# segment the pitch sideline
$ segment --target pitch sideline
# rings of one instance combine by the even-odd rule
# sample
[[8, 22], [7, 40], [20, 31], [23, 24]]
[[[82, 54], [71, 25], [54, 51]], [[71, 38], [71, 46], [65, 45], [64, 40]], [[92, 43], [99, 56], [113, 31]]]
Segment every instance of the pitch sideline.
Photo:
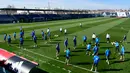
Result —
[[[65, 62], [63, 61], [58, 60], [44, 55], [36, 53], [32, 51], [28, 50], [26, 48], [22, 49], [28, 52], [32, 53], [36, 55], [40, 55], [39, 56], [47, 58], [61, 63], [65, 64]], [[76, 68], [77, 68], [91, 72], [95, 73], [99, 73], [98, 72], [92, 71], [86, 68], [85, 68], [71, 64], [70, 65], [72, 66]]]

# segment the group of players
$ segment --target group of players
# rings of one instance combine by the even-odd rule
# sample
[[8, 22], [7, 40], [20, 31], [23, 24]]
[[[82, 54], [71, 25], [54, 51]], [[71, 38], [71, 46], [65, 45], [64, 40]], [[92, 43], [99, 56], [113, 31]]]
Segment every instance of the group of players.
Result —
[[[92, 35], [92, 39], [93, 41], [89, 43], [87, 43], [87, 36], [83, 36], [83, 44], [82, 44], [83, 46], [86, 45], [86, 55], [90, 55], [88, 56], [92, 55], [93, 57], [93, 64], [91, 70], [92, 72], [94, 67], [95, 67], [95, 72], [97, 72], [98, 62], [99, 64], [100, 58], [98, 55], [99, 50], [100, 40], [96, 35], [94, 32]], [[115, 55], [117, 52], [120, 56], [120, 60], [124, 61], [125, 60], [124, 56], [125, 52], [125, 48], [124, 45], [121, 45], [121, 49], [120, 51], [120, 46], [119, 42], [115, 41], [116, 42], [110, 42], [110, 34], [108, 33], [106, 34], [106, 38], [107, 42], [105, 43], [112, 43], [110, 44], [115, 45]], [[71, 52], [69, 47], [68, 46], [68, 38], [66, 38], [64, 42], [65, 50], [64, 48], [65, 55], [66, 53], [66, 57], [65, 61], [68, 66], [69, 64], [70, 56], [70, 52]], [[20, 43], [19, 48], [23, 48], [24, 38], [24, 29], [23, 31], [22, 27], [20, 27], [19, 40]], [[48, 27], [47, 32], [46, 34], [42, 29], [41, 33], [42, 39], [45, 40], [49, 39], [50, 41], [51, 33], [51, 32], [49, 28]], [[111, 54], [110, 48], [107, 48], [105, 52], [106, 60], [106, 61], [109, 66], [110, 62], [109, 64], [109, 58]], [[34, 41], [34, 47], [37, 47], [37, 39], [34, 29], [31, 33], [32, 40]], [[4, 39], [5, 43], [7, 40], [9, 47], [11, 43], [11, 35], [6, 36], [8, 35], [5, 33], [4, 35]], [[56, 46], [56, 58], [59, 59], [60, 49], [60, 43], [57, 43]], [[77, 44], [77, 40], [76, 36], [74, 36], [73, 41], [74, 45], [74, 49], [76, 49]], [[123, 42], [126, 42], [127, 37], [128, 36], [124, 35]], [[14, 32], [13, 36], [16, 41], [16, 32]], [[65, 36], [67, 33], [67, 29], [65, 29], [64, 32]], [[61, 33], [63, 31], [61, 27], [60, 30]], [[92, 48], [92, 44], [96, 45]], [[82, 25], [80, 22], [80, 27], [82, 27]], [[93, 50], [93, 54], [92, 52]]]
[[[85, 43], [86, 47], [86, 55], [87, 55], [91, 56], [90, 55], [94, 56], [93, 59], [93, 64], [91, 70], [92, 72], [94, 67], [95, 67], [95, 72], [97, 72], [98, 62], [99, 64], [100, 58], [98, 55], [99, 48], [100, 44], [100, 40], [96, 35], [94, 32], [92, 35], [92, 40], [94, 41], [87, 44], [87, 36], [83, 36], [83, 47]], [[118, 41], [112, 42], [110, 42], [110, 38], [111, 38], [109, 33], [107, 33], [106, 36], [106, 41], [107, 39], [106, 43], [109, 43], [115, 46], [115, 50], [114, 54], [119, 54], [120, 56], [120, 60], [123, 61], [125, 60], [124, 53], [125, 55], [125, 47], [122, 43], [122, 45], [120, 45]], [[64, 42], [65, 50], [64, 52], [66, 52], [66, 60], [65, 61], [67, 65], [69, 65], [70, 55], [70, 48], [68, 46], [68, 38], [66, 38]], [[110, 64], [109, 60], [111, 53], [111, 52], [110, 48], [107, 48], [105, 52], [106, 59], [106, 63], [109, 65]], [[60, 49], [59, 42], [56, 46], [57, 53], [56, 54], [57, 59], [59, 59], [59, 56], [58, 58], [60, 51]], [[77, 43], [76, 35], [75, 37], [74, 35], [73, 41], [74, 45], [74, 49], [76, 49]], [[124, 42], [125, 44], [127, 37], [128, 36], [124, 35], [123, 40], [119, 41], [122, 42]], [[96, 45], [92, 48], [92, 43]], [[82, 27], [82, 24], [80, 24], [80, 27]], [[91, 55], [92, 50], [93, 52]], [[120, 48], [121, 47], [121, 50]]]

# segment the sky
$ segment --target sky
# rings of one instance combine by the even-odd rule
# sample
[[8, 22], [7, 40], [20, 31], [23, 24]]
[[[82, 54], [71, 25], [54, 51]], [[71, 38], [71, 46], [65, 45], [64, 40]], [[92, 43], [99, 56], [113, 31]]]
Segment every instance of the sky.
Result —
[[36, 8], [34, 7], [39, 8], [48, 8], [48, 5], [49, 3], [51, 8], [55, 8], [70, 9], [129, 9], [130, 7], [130, 0], [1, 0], [0, 3], [0, 8], [3, 8], [8, 6], [9, 5], [13, 5], [18, 8], [24, 8], [24, 6], [27, 8]]

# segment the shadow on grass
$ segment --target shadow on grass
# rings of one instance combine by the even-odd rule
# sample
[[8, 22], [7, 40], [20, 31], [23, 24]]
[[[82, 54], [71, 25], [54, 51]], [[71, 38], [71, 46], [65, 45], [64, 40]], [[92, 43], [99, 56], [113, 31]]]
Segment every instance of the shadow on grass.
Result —
[[50, 47], [52, 45], [39, 45], [36, 47], [35, 48], [33, 44], [32, 46], [27, 47], [29, 46], [23, 46], [26, 47], [28, 49], [39, 49], [45, 47]]
[[124, 69], [103, 69], [99, 72], [103, 72], [114, 71], [120, 71]]
[[52, 45], [38, 45], [38, 47], [50, 47]]
[[105, 55], [105, 53], [98, 53], [98, 55]]
[[[117, 58], [109, 58], [109, 60], [113, 60]], [[102, 58], [101, 60], [106, 60], [106, 58]]]
[[87, 49], [84, 47], [78, 47], [75, 49]]
[[129, 44], [130, 44], [130, 42], [126, 42]]
[[55, 41], [50, 41], [52, 42], [47, 42], [47, 44], [57, 44], [59, 42]]
[[130, 58], [129, 58], [124, 61], [114, 61], [110, 64], [113, 64], [125, 62], [130, 61]]
[[84, 52], [84, 50], [80, 49], [78, 50], [71, 51], [74, 52]]
[[[70, 57], [77, 56], [78, 56], [80, 55], [72, 54], [71, 53]], [[66, 55], [59, 55], [62, 57], [66, 57]]]
[[104, 49], [112, 48], [114, 47], [110, 47], [104, 46], [105, 47], [101, 47], [99, 48]]
[[48, 72], [47, 72], [39, 68], [34, 68], [28, 73], [50, 73]]
[[61, 42], [63, 40], [53, 40], [51, 41]]
[[130, 54], [130, 51], [127, 51], [124, 53], [129, 54]]
[[108, 43], [106, 42], [99, 42], [102, 43]]
[[79, 63], [75, 63], [75, 65], [90, 65], [92, 63], [86, 62], [83, 62]]

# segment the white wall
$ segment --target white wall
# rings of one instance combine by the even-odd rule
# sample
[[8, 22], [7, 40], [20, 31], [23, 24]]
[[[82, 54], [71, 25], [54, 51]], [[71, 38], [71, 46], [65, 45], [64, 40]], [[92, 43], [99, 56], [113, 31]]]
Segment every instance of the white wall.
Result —
[[117, 16], [120, 17], [127, 17], [126, 12], [117, 12]]
[[130, 11], [129, 14], [130, 16]]

